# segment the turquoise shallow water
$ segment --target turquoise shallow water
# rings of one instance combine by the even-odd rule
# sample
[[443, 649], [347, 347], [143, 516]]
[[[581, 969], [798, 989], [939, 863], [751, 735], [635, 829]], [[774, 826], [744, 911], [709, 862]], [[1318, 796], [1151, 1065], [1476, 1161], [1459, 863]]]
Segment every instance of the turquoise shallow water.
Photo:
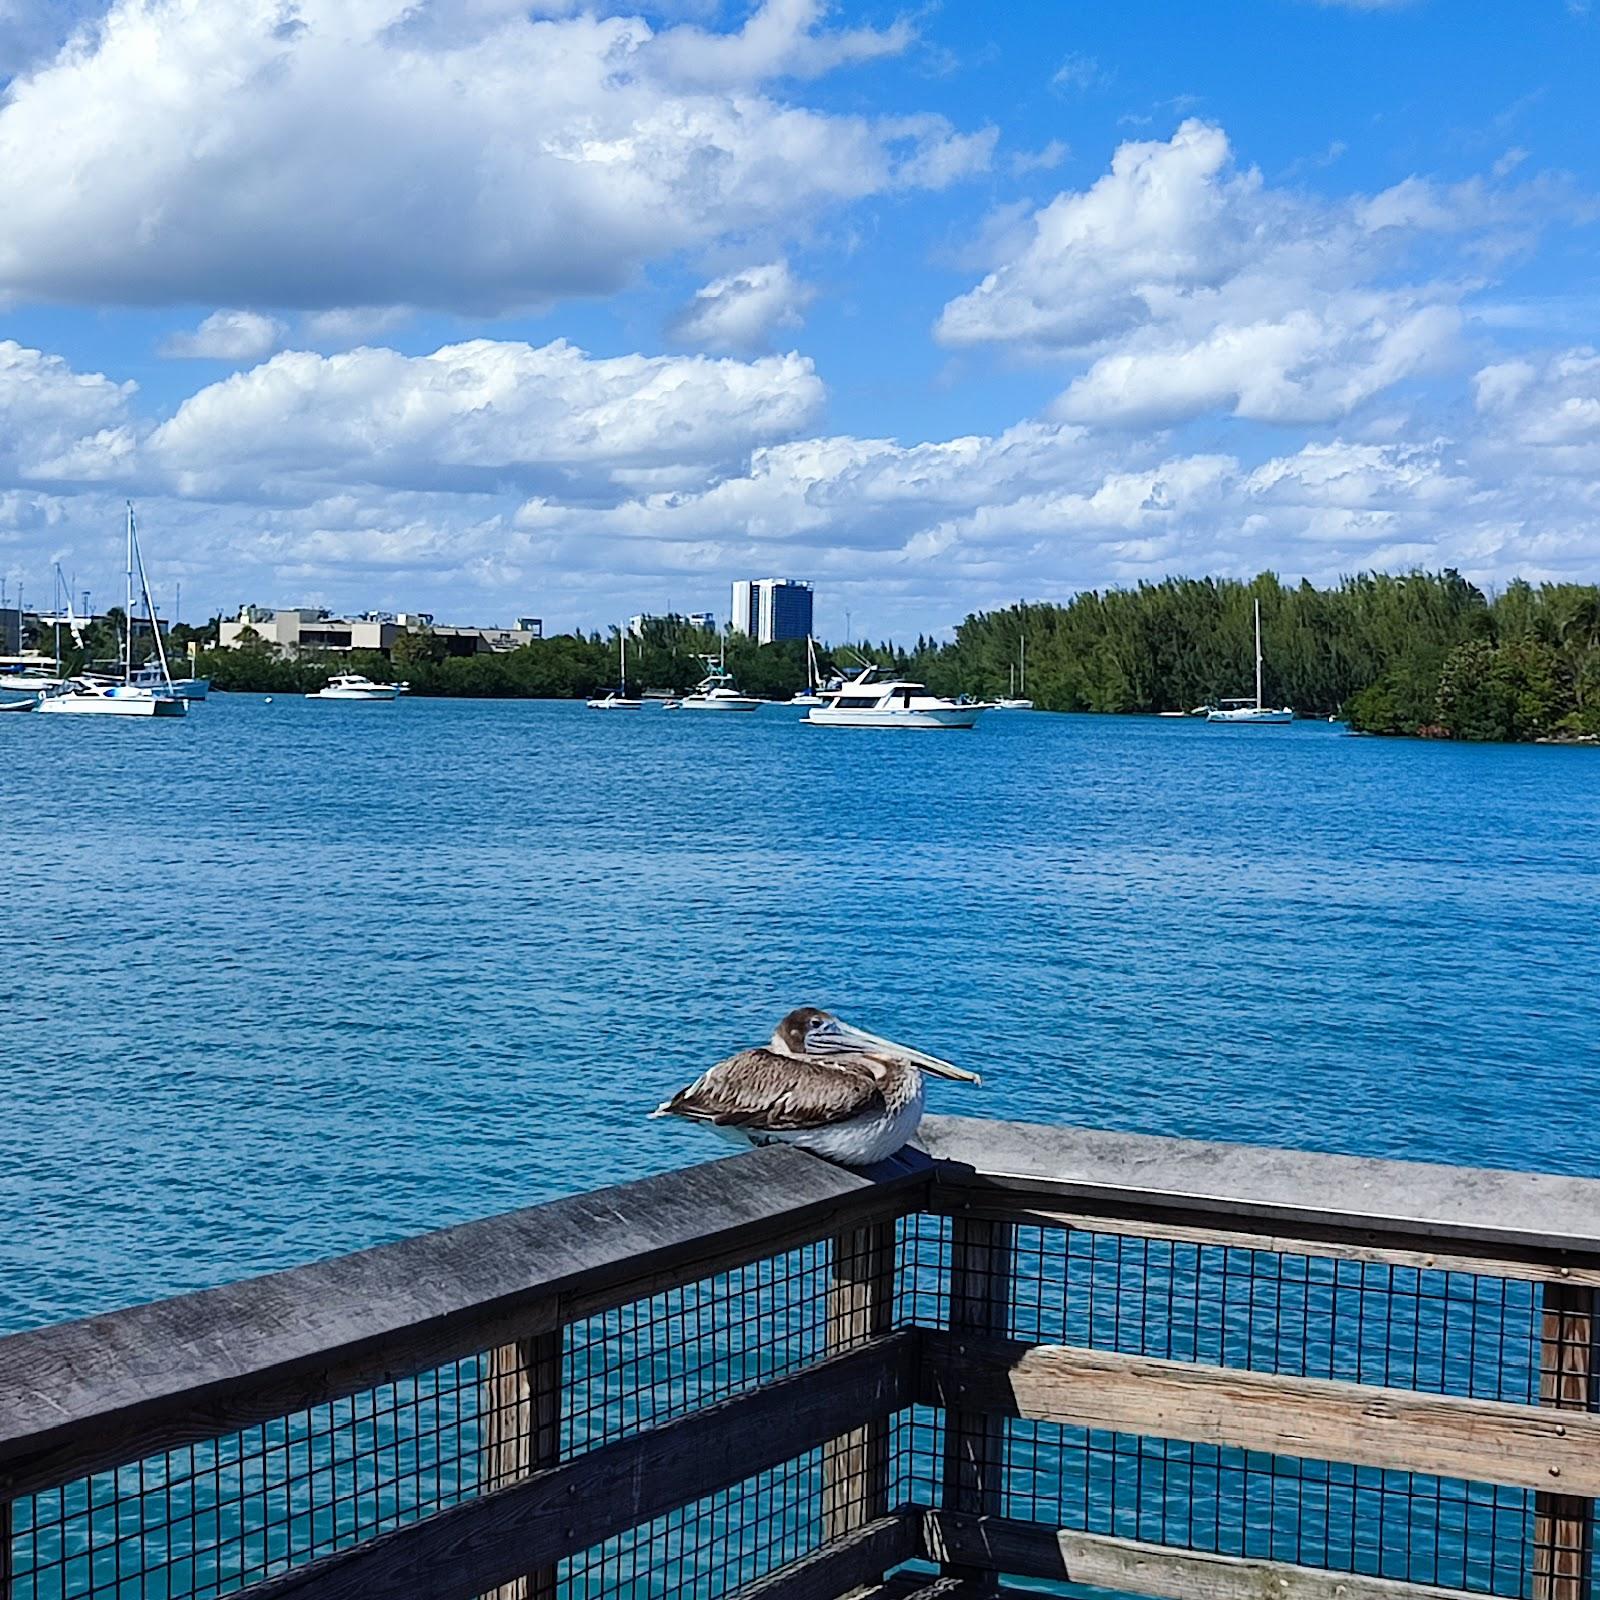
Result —
[[819, 1003], [984, 1071], [985, 1087], [933, 1086], [935, 1109], [1352, 1151], [1600, 1173], [1589, 1106], [1599, 1077], [1596, 906], [1600, 877], [1600, 758], [1594, 751], [1352, 740], [1335, 728], [1223, 729], [1148, 719], [993, 715], [971, 736], [811, 730], [776, 708], [748, 718], [594, 715], [570, 704], [433, 702], [354, 706], [235, 697], [213, 700], [180, 725], [0, 719], [0, 783], [6, 839], [0, 909], [11, 958], [0, 969], [0, 1329], [13, 1329], [266, 1270], [724, 1152], [709, 1135], [643, 1119], [662, 1095], [802, 1002]]

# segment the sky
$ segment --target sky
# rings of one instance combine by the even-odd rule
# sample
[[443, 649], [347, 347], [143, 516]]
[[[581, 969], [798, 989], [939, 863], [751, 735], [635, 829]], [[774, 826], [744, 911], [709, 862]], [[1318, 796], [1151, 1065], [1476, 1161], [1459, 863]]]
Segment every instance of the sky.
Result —
[[1185, 573], [1333, 581], [1355, 571], [1455, 567], [1476, 581], [1600, 579], [1600, 10], [1580, 0], [1012, 0], [1012, 4], [674, 0], [658, 7], [499, 0], [0, 0], [0, 579], [47, 600], [55, 566], [99, 608], [120, 598], [122, 503], [134, 499], [157, 600], [190, 620], [247, 603], [431, 611], [442, 621], [603, 628], [637, 611], [727, 610], [732, 578], [777, 575], [813, 580], [824, 637], [944, 634], [970, 611]]

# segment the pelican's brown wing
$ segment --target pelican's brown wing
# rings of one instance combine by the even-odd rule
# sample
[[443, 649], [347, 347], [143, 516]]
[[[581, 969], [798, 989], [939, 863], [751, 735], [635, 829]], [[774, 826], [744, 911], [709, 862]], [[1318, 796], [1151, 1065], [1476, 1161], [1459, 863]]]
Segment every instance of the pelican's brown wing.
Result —
[[827, 1063], [785, 1056], [765, 1049], [751, 1049], [717, 1064], [663, 1105], [655, 1113], [755, 1131], [783, 1131], [819, 1127], [885, 1111], [884, 1100], [869, 1064], [849, 1057], [831, 1058]]

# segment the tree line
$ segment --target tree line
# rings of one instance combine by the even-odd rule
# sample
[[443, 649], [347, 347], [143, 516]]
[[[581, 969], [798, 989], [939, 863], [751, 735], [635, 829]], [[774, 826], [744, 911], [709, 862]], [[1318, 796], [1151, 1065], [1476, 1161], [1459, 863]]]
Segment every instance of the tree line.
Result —
[[[1270, 572], [1248, 581], [1174, 578], [1130, 588], [1082, 592], [1067, 603], [1029, 603], [967, 616], [949, 642], [870, 643], [820, 651], [825, 672], [871, 658], [944, 694], [989, 698], [1008, 692], [1025, 650], [1027, 694], [1044, 710], [1132, 713], [1183, 710], [1254, 691], [1253, 604], [1260, 599], [1265, 640], [1264, 698], [1308, 715], [1343, 715], [1360, 731], [1487, 740], [1600, 737], [1600, 585], [1514, 583], [1491, 595], [1447, 569], [1438, 573], [1354, 575], [1329, 588], [1283, 584]], [[501, 654], [455, 657], [427, 630], [400, 635], [391, 654], [281, 657], [265, 644], [202, 652], [199, 665], [220, 689], [302, 692], [319, 687], [331, 671], [357, 670], [379, 679], [405, 678], [419, 695], [586, 697], [617, 683], [617, 632], [559, 635]], [[628, 647], [629, 687], [682, 693], [702, 676], [702, 659], [725, 643], [677, 618], [658, 618]], [[762, 646], [737, 634], [725, 640], [728, 668], [746, 693], [786, 699], [806, 682], [803, 640]]]

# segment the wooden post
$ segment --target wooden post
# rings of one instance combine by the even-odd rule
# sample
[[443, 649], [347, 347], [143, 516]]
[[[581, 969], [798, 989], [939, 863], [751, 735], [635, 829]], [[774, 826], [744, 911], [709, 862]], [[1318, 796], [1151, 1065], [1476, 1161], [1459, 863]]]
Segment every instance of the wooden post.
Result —
[[[833, 1239], [832, 1276], [827, 1298], [825, 1340], [828, 1355], [838, 1354], [891, 1331], [893, 1325], [896, 1251], [896, 1225], [889, 1221], [846, 1230]], [[888, 1507], [888, 1418], [877, 1417], [836, 1438], [825, 1447], [823, 1467], [824, 1540], [835, 1540], [886, 1514]]]
[[[559, 1465], [560, 1448], [563, 1336], [560, 1328], [493, 1349], [489, 1356], [489, 1371], [484, 1386], [485, 1431], [482, 1443], [484, 1486], [487, 1490], [499, 1489], [539, 1469]], [[491, 1590], [484, 1600], [556, 1600], [557, 1574], [553, 1565], [533, 1572]]]
[[[1012, 1288], [1012, 1225], [1003, 1222], [957, 1217], [952, 1220], [949, 1297], [951, 1337], [959, 1341], [962, 1335], [1008, 1337]], [[1005, 1459], [1005, 1419], [952, 1407], [946, 1409], [942, 1508], [949, 1513], [973, 1516], [1000, 1516], [1004, 1511]], [[992, 1590], [998, 1583], [997, 1574], [942, 1561], [943, 1571]]]
[[[1561, 1283], [1544, 1284], [1540, 1374], [1540, 1404], [1563, 1410], [1591, 1410], [1600, 1369], [1596, 1361], [1595, 1289]], [[1535, 1495], [1533, 1600], [1589, 1600], [1592, 1557], [1591, 1527], [1594, 1503], [1590, 1499], [1552, 1491]]]

